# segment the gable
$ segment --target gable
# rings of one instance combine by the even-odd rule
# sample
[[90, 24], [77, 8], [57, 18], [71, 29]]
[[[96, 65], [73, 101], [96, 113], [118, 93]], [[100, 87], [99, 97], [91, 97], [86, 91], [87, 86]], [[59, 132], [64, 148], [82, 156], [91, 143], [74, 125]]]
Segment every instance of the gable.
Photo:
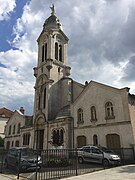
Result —
[[74, 105], [80, 102], [85, 100], [86, 102], [89, 101], [101, 101], [101, 99], [105, 101], [113, 100], [115, 101], [116, 99], [116, 102], [118, 97], [121, 98], [122, 94], [122, 93], [127, 94], [127, 90], [126, 88], [120, 89], [116, 88], [103, 84], [93, 81], [90, 81], [90, 83], [84, 87], [83, 91], [80, 94], [76, 100], [73, 104]]

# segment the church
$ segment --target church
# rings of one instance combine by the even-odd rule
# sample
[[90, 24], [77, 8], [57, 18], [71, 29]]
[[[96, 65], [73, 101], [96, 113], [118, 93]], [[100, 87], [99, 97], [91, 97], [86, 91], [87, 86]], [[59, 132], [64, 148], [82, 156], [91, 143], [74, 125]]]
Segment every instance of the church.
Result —
[[135, 143], [135, 95], [130, 94], [128, 86], [120, 89], [113, 87], [94, 81], [86, 82], [83, 84], [77, 82], [70, 77], [70, 72], [71, 68], [68, 64], [68, 58], [67, 49], [69, 40], [62, 28], [60, 21], [56, 15], [54, 5], [51, 6], [51, 15], [45, 21], [42, 31], [37, 40], [38, 46], [38, 60], [37, 65], [34, 69], [35, 83], [35, 92], [34, 103], [33, 124], [30, 126], [25, 126], [21, 128], [21, 136], [24, 137], [23, 134], [30, 134], [29, 138], [30, 138], [28, 146], [37, 149], [48, 149], [61, 147], [64, 148], [75, 148], [90, 144], [105, 146], [109, 148], [126, 148], [133, 147]]

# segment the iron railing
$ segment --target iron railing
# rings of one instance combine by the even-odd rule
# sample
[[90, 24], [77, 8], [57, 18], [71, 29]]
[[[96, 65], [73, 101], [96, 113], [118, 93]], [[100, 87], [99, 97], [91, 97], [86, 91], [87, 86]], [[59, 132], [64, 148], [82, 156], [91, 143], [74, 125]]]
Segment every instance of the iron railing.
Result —
[[[35, 172], [35, 176], [37, 180], [54, 179], [58, 179], [71, 176], [76, 176], [82, 174], [104, 169], [107, 168], [103, 165], [105, 164], [89, 163], [87, 162], [79, 163], [78, 159], [79, 155], [77, 149], [52, 149], [48, 150], [35, 150], [36, 157], [36, 167], [35, 167], [28, 172]], [[22, 162], [21, 164], [22, 156], [21, 151], [20, 151], [17, 162], [15, 167], [9, 167], [11, 166], [6, 167], [6, 163], [7, 151], [5, 150], [0, 150], [0, 172], [3, 173], [14, 174], [19, 180], [19, 177], [24, 175], [22, 171]], [[121, 157], [121, 164], [126, 164], [135, 163], [135, 156], [134, 149], [132, 148], [122, 148], [118, 149], [112, 149], [113, 151]], [[38, 162], [39, 156], [41, 159], [42, 163], [40, 168], [39, 170]]]

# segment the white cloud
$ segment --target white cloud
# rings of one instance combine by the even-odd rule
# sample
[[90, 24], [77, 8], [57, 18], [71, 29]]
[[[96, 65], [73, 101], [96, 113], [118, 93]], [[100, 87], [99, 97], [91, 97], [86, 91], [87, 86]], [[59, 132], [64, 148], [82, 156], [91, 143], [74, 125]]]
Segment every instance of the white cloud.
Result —
[[[128, 78], [133, 74], [130, 71], [130, 76], [126, 76], [123, 82], [122, 78], [128, 73], [128, 70], [133, 71], [132, 65], [134, 61], [129, 59], [134, 53], [135, 40], [134, 32], [135, 14], [134, 16], [135, 6], [135, 0], [117, 0], [113, 1], [105, 0], [73, 0], [66, 1], [58, 0], [60, 1], [52, 0], [56, 7], [56, 14], [62, 23], [65, 34], [69, 37], [69, 48], [68, 55], [69, 63], [72, 67], [72, 77], [76, 80], [83, 83], [87, 80], [88, 81], [93, 80], [118, 87], [123, 87], [127, 86], [131, 87], [131, 91], [135, 93], [135, 80], [133, 76], [131, 83]], [[13, 31], [15, 37], [11, 43], [18, 50], [8, 50], [10, 51], [0, 53], [0, 62], [4, 64], [7, 68], [0, 68], [0, 91], [2, 92], [1, 105], [5, 106], [6, 103], [8, 105], [13, 102], [16, 109], [18, 105], [23, 106], [23, 104], [32, 111], [34, 97], [33, 96], [34, 91], [33, 87], [36, 79], [33, 76], [33, 68], [37, 63], [37, 45], [36, 40], [42, 30], [42, 27], [46, 18], [50, 15], [50, 11], [49, 6], [51, 6], [51, 1], [36, 0], [32, 0], [24, 7], [22, 16], [19, 18], [14, 26]], [[16, 2], [10, 0], [10, 8], [7, 12], [13, 11]], [[0, 15], [2, 14], [0, 9]], [[6, 16], [0, 16], [1, 17], [7, 17]]]
[[16, 6], [16, 0], [0, 0], [0, 21], [5, 20], [7, 20], [10, 16], [10, 15], [13, 11]]

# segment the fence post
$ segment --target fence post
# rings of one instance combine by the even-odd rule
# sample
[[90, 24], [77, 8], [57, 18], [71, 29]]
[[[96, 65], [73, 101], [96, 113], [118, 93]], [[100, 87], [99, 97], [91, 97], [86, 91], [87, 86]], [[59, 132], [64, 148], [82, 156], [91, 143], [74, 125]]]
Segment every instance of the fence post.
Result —
[[78, 174], [78, 155], [77, 148], [75, 148], [76, 160], [76, 177]]
[[134, 161], [135, 163], [135, 154], [134, 145], [132, 148]]
[[37, 176], [38, 168], [38, 155], [39, 153], [37, 149], [36, 151], [36, 155], [37, 153], [36, 160], [36, 175], [35, 180], [37, 180]]
[[17, 165], [18, 166], [17, 169], [17, 179], [19, 179], [20, 171], [20, 167], [21, 155], [21, 148], [19, 152], [19, 157]]
[[3, 167], [4, 156], [3, 158], [4, 154], [4, 151], [2, 149], [1, 157], [2, 155], [1, 160], [1, 168], [0, 173], [2, 173]]

